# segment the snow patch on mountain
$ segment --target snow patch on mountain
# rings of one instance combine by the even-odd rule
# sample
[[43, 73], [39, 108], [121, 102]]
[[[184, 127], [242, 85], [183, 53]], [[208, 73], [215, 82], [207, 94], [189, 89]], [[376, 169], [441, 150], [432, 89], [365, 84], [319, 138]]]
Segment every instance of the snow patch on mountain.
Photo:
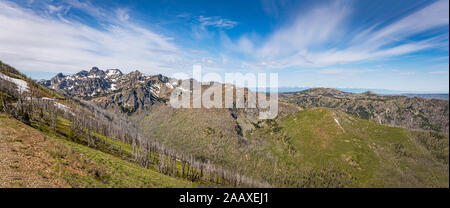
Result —
[[1, 78], [8, 81], [13, 83], [17, 85], [17, 90], [21, 93], [27, 92], [29, 91], [29, 87], [26, 81], [20, 79], [12, 78], [8, 76], [3, 74], [4, 73], [0, 73], [0, 78]]
[[111, 88], [109, 88], [113, 91], [117, 90], [117, 87], [116, 89], [117, 85], [115, 84], [111, 84]]
[[166, 83], [166, 85], [168, 88], [173, 89], [174, 88], [172, 84], [170, 83]]
[[122, 75], [121, 71], [117, 69], [108, 69], [106, 72], [106, 76], [109, 77], [118, 75]]

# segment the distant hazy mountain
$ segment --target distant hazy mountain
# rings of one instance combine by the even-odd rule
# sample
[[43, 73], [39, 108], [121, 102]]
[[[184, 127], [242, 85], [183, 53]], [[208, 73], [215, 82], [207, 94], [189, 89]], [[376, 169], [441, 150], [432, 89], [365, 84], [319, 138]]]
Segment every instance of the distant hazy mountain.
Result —
[[449, 100], [449, 95], [448, 93], [446, 94], [401, 94], [409, 97], [417, 97], [429, 99], [434, 99]]
[[[356, 88], [334, 88], [343, 92], [354, 93], [362, 93], [367, 91], [371, 91], [378, 94], [383, 95], [404, 95], [410, 97], [418, 97], [430, 99], [437, 99], [448, 100], [449, 98], [449, 94], [447, 93], [425, 92], [427, 93], [421, 92], [404, 91], [396, 90], [378, 89]], [[280, 92], [297, 92], [313, 88], [311, 87], [281, 87], [277, 90]]]

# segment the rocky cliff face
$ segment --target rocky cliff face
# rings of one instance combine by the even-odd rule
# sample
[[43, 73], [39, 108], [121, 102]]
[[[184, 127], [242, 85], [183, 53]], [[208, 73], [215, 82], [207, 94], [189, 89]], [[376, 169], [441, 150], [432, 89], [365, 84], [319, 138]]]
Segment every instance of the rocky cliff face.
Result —
[[132, 72], [128, 74], [123, 74], [119, 69], [109, 69], [105, 71], [101, 70], [94, 66], [89, 72], [84, 70], [70, 76], [66, 76], [60, 73], [50, 80], [40, 81], [40, 84], [51, 88], [68, 96], [92, 101], [107, 109], [129, 113], [135, 112], [141, 109], [146, 109], [155, 103], [167, 101], [174, 88], [178, 85], [178, 81], [161, 75], [152, 75], [154, 76], [145, 75], [137, 71]]
[[365, 119], [371, 120], [381, 124], [396, 126], [412, 129], [432, 130], [449, 134], [449, 102], [444, 100], [416, 98], [409, 98], [405, 96], [381, 96], [371, 92], [359, 93], [360, 94], [346, 93], [338, 90], [326, 88], [315, 88], [293, 93], [284, 93], [280, 94], [280, 100], [287, 102], [292, 103], [304, 108], [323, 107], [338, 109]]

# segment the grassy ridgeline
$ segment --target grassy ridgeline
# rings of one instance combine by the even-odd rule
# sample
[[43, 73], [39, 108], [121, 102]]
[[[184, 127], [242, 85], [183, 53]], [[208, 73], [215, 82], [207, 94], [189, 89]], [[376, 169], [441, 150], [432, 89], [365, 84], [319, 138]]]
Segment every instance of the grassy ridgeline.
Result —
[[278, 187], [448, 187], [448, 136], [436, 133], [412, 131], [401, 128], [389, 127], [326, 108], [317, 108], [286, 115], [275, 120], [269, 120], [255, 124], [255, 129], [240, 136], [239, 126], [226, 109], [203, 110], [199, 109], [174, 109], [162, 108], [154, 110], [140, 122], [140, 126], [147, 136], [157, 140], [174, 149], [192, 154], [202, 160], [209, 160], [226, 168], [235, 170], [256, 180], [266, 181]]

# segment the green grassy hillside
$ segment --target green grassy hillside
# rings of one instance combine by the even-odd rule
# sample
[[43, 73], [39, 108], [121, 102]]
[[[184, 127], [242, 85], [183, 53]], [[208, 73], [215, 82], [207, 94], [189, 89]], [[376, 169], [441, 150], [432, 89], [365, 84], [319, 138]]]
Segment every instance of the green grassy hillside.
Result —
[[449, 178], [448, 171], [448, 137], [439, 133], [412, 131], [401, 128], [390, 127], [352, 116], [342, 112], [324, 108], [316, 108], [288, 114], [273, 120], [268, 120], [255, 124], [254, 130], [243, 134], [239, 133], [240, 129], [228, 110], [174, 109], [161, 108], [152, 110], [148, 116], [141, 120], [141, 129], [148, 135], [179, 151], [189, 152], [201, 160], [209, 160], [226, 168], [231, 169], [257, 180], [267, 182], [278, 187], [448, 187]]
[[324, 108], [320, 108], [303, 111], [297, 114], [288, 116], [279, 121], [280, 131], [286, 136], [288, 145], [292, 153], [288, 160], [291, 164], [299, 169], [325, 169], [331, 166], [342, 175], [336, 178], [331, 171], [329, 180], [344, 180], [343, 185], [355, 187], [448, 187], [449, 182], [448, 165], [449, 140], [447, 136], [432, 132], [409, 131], [409, 130], [381, 125], [340, 112]]
[[144, 168], [134, 163], [127, 161], [115, 156], [71, 141], [61, 135], [43, 132], [26, 125], [6, 114], [0, 114], [0, 148], [2, 151], [0, 165], [2, 174], [0, 174], [0, 187], [192, 187], [196, 185], [191, 182], [167, 176], [150, 169]]

